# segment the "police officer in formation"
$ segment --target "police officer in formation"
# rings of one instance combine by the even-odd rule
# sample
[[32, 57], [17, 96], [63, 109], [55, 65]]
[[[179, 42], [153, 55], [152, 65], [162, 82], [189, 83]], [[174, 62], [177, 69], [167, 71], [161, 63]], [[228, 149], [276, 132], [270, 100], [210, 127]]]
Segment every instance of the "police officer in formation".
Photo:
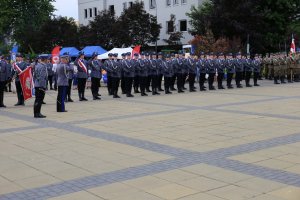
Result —
[[67, 112], [65, 108], [65, 102], [67, 94], [69, 83], [68, 75], [71, 67], [72, 67], [69, 63], [69, 56], [67, 55], [62, 55], [60, 58], [60, 62], [57, 66], [56, 70], [57, 76], [57, 84], [58, 88], [57, 101], [57, 112]]
[[78, 85], [78, 89], [79, 101], [87, 101], [89, 100], [85, 98], [85, 92], [86, 84], [88, 76], [88, 63], [85, 59], [84, 52], [80, 51], [82, 52], [79, 52], [79, 57], [76, 59], [75, 64], [77, 67], [77, 73]]
[[50, 91], [51, 90], [55, 89], [53, 87], [53, 81], [55, 74], [53, 70], [53, 65], [51, 61], [51, 56], [48, 56], [47, 64], [48, 78], [48, 82], [50, 87]]
[[102, 62], [99, 61], [97, 57], [98, 55], [95, 51], [92, 56], [90, 61], [89, 62], [90, 73], [91, 81], [91, 89], [93, 97], [93, 100], [98, 100], [102, 99], [98, 96], [102, 96], [99, 94], [100, 82], [100, 81], [102, 77], [102, 71], [103, 67]]
[[40, 62], [37, 63], [34, 67], [34, 74], [33, 76], [35, 89], [35, 93], [34, 112], [34, 117], [37, 118], [43, 118], [47, 117], [43, 115], [41, 113], [42, 102], [43, 103], [47, 86], [48, 79], [48, 75], [47, 64], [48, 54], [43, 54], [39, 56]]
[[7, 83], [9, 79], [7, 71], [7, 64], [4, 60], [2, 56], [0, 56], [0, 108], [5, 108], [6, 106], [4, 104], [4, 91]]

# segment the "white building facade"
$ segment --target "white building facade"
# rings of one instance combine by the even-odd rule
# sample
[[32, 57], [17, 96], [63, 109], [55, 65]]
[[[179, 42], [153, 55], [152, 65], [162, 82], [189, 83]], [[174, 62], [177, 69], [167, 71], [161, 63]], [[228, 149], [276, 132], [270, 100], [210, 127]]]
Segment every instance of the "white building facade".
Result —
[[[197, 6], [201, 4], [204, 0], [138, 0], [144, 2], [145, 10], [149, 13], [157, 17], [158, 23], [162, 26], [160, 35], [158, 45], [168, 45], [162, 40], [170, 37], [169, 33], [179, 31], [183, 32], [183, 37], [181, 40], [182, 45], [188, 44], [189, 41], [193, 38], [188, 32], [190, 26], [189, 22], [190, 18], [186, 16], [186, 13], [190, 12], [192, 6]], [[96, 16], [98, 12], [106, 9], [113, 10], [117, 16], [120, 16], [124, 9], [130, 7], [136, 0], [78, 0], [79, 16], [79, 23], [82, 25], [86, 25]], [[176, 19], [175, 24], [170, 21], [171, 15], [174, 15]]]

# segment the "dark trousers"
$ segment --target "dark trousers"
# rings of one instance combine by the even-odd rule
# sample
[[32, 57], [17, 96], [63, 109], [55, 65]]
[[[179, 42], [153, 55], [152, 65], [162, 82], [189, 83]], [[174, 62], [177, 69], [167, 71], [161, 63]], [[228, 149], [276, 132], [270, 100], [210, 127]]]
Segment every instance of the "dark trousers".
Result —
[[204, 89], [204, 84], [206, 79], [205, 75], [206, 77], [206, 73], [200, 73], [199, 82], [200, 89]]
[[86, 80], [88, 79], [84, 78], [78, 78], [78, 89], [79, 99], [85, 98], [84, 97], [85, 90], [86, 84]]
[[195, 73], [189, 73], [189, 80], [188, 78], [189, 82], [189, 87], [190, 91], [193, 90], [194, 90], [194, 86], [196, 75]]
[[15, 82], [17, 95], [18, 100], [18, 104], [24, 104], [24, 98], [21, 85], [20, 81], [17, 81]]
[[48, 76], [48, 80], [50, 87], [50, 89], [53, 89], [52, 85], [53, 83], [53, 76], [51, 75], [52, 76]]
[[0, 106], [3, 106], [4, 104], [4, 91], [6, 86], [6, 82], [5, 81], [1, 81], [0, 84]]
[[235, 76], [236, 85], [238, 86], [242, 85], [240, 83], [242, 80], [243, 76], [243, 72], [236, 72], [236, 78]]
[[183, 74], [179, 73], [176, 74], [177, 80], [177, 90], [179, 91], [183, 90], [184, 84], [184, 78]]
[[222, 81], [223, 83], [224, 73], [218, 73], [217, 79], [218, 83], [218, 88], [222, 88], [223, 86]]
[[121, 81], [121, 89], [123, 94], [126, 94], [125, 79], [126, 78], [122, 76]]
[[147, 78], [146, 86], [146, 90], [149, 91], [150, 90], [150, 86], [152, 81], [152, 77], [150, 74]]
[[112, 93], [113, 95], [117, 95], [118, 94], [118, 90], [120, 81], [120, 78], [116, 77], [111, 77], [112, 85]]
[[69, 79], [68, 82], [67, 95], [68, 99], [71, 99], [71, 95], [72, 85], [73, 79]]
[[98, 78], [92, 77], [91, 80], [91, 90], [93, 97], [97, 97], [99, 92], [100, 82], [100, 78]]
[[147, 84], [147, 79], [148, 81], [147, 77], [141, 77], [140, 75], [139, 80], [141, 92], [143, 95], [145, 92]]
[[113, 94], [112, 89], [112, 82], [111, 78], [113, 78], [111, 76], [107, 76], [107, 84], [108, 94], [111, 95]]
[[68, 86], [58, 86], [57, 104], [57, 112], [64, 112], [65, 110], [65, 101], [68, 88]]
[[231, 87], [232, 85], [232, 83], [233, 73], [228, 73], [227, 76], [227, 87]]
[[260, 73], [258, 72], [254, 72], [253, 76], [254, 84], [255, 85], [257, 85], [258, 77], [259, 79]]
[[176, 89], [174, 88], [177, 75], [175, 73], [171, 78], [171, 87], [170, 85], [171, 89]]
[[246, 71], [245, 74], [245, 79], [246, 85], [250, 85], [250, 81], [252, 72], [250, 71]]
[[54, 77], [54, 90], [57, 90], [57, 74], [56, 74], [52, 77]]
[[135, 93], [136, 91], [137, 93], [139, 86], [140, 88], [140, 77], [139, 76], [135, 76], [134, 79], [134, 83], [133, 84]]
[[215, 73], [209, 73], [208, 81], [209, 85], [209, 88], [213, 88], [214, 79], [215, 75]]
[[164, 77], [164, 84], [165, 92], [170, 92], [171, 87], [172, 77]]
[[151, 75], [152, 85], [152, 92], [157, 92], [158, 86], [158, 75]]
[[42, 103], [44, 100], [45, 94], [45, 90], [44, 88], [36, 87], [35, 90], [35, 95], [34, 110], [34, 114], [40, 114], [41, 112]]
[[127, 95], [130, 95], [131, 93], [133, 81], [133, 77], [125, 77], [125, 90]]
[[162, 88], [162, 81], [163, 75], [161, 74], [159, 75], [158, 76], [158, 89], [161, 90]]

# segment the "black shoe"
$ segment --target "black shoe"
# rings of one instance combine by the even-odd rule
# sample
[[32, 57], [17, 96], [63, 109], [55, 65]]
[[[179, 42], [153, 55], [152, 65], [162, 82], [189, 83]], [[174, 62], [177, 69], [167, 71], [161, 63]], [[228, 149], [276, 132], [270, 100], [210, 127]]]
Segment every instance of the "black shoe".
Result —
[[197, 87], [193, 87], [194, 90], [197, 90]]
[[126, 94], [126, 92], [122, 92], [122, 94]]
[[34, 114], [34, 118], [45, 118], [47, 117], [39, 113], [38, 114]]
[[145, 93], [141, 93], [141, 96], [147, 96], [149, 95]]
[[184, 91], [182, 90], [178, 90], [178, 93], [184, 93]]
[[191, 92], [195, 92], [197, 91], [193, 89], [191, 90], [189, 91]]
[[158, 91], [163, 92], [164, 90], [160, 88], [159, 90], [158, 88]]
[[147, 89], [146, 92], [153, 92], [151, 90]]
[[97, 96], [101, 96], [101, 94], [97, 94]]
[[169, 89], [172, 91], [176, 91], [178, 89], [173, 88]]
[[160, 95], [160, 93], [156, 92], [155, 91], [155, 95]]
[[0, 104], [0, 108], [6, 108], [6, 106], [2, 104], [1, 106]]
[[125, 95], [128, 97], [134, 97], [134, 95], [130, 94]]
[[67, 101], [68, 102], [75, 102], [73, 100], [69, 98]]
[[261, 86], [258, 84], [254, 84], [254, 86]]
[[218, 89], [222, 90], [225, 89], [223, 86], [219, 86]]
[[286, 84], [286, 82], [285, 81], [281, 81], [281, 84]]
[[46, 104], [44, 101], [41, 103], [45, 105]]
[[172, 92], [168, 91], [166, 92], [164, 93], [166, 94], [172, 94]]
[[135, 90], [134, 93], [142, 93], [138, 90]]
[[216, 90], [215, 87], [211, 86], [213, 87], [209, 87], [209, 90]]
[[23, 103], [18, 103], [13, 106], [25, 106], [25, 104]]
[[181, 89], [186, 90], [188, 89], [184, 87]]
[[100, 100], [102, 99], [97, 96], [95, 96], [94, 95], [93, 100]]
[[50, 88], [50, 90], [55, 90], [52, 88]]
[[237, 88], [243, 88], [243, 86], [241, 85], [237, 85]]
[[113, 98], [120, 98], [120, 96], [116, 95], [114, 95]]
[[12, 92], [12, 90], [7, 91], [10, 92]]
[[252, 85], [248, 84], [247, 83], [246, 87], [252, 87]]
[[233, 89], [235, 87], [231, 86], [227, 86], [228, 89]]
[[88, 98], [87, 100], [84, 96], [82, 99], [82, 101], [88, 101]]
[[69, 112], [66, 110], [64, 111], [56, 111], [59, 112]]

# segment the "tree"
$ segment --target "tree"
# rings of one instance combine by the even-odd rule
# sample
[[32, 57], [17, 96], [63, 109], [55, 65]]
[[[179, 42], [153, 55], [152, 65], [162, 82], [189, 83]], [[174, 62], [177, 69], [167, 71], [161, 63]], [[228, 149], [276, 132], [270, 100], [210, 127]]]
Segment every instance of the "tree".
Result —
[[192, 29], [190, 30], [192, 34], [203, 34], [207, 29], [211, 29], [216, 39], [223, 37], [231, 39], [234, 38], [241, 38], [242, 45], [246, 44], [248, 34], [250, 37], [250, 41], [251, 51], [256, 52], [264, 52], [272, 50], [274, 51], [278, 50], [278, 43], [283, 42], [290, 24], [295, 22], [299, 23], [300, 18], [299, 17], [300, 4], [299, 0], [251, 0], [208, 0], [202, 5], [197, 8], [193, 7], [187, 15], [191, 17], [191, 21]]
[[168, 24], [169, 25], [171, 30], [168, 30], [169, 34], [170, 35], [168, 39], [162, 39], [169, 45], [177, 45], [181, 42], [180, 41], [183, 37], [183, 33], [179, 31], [177, 31], [176, 24], [175, 25], [176, 19], [175, 15], [172, 14], [170, 17], [170, 21], [169, 19]]
[[6, 36], [10, 36], [21, 46], [22, 50], [27, 51], [32, 47], [34, 50], [35, 46], [37, 37], [41, 26], [45, 21], [49, 20], [54, 10], [54, 6], [50, 3], [55, 0], [2, 0], [0, 2], [0, 13], [1, 17], [0, 22], [0, 33]]
[[56, 46], [58, 45], [61, 46], [78, 46], [78, 28], [73, 18], [61, 17], [54, 17], [56, 18], [49, 19], [42, 25], [38, 33], [38, 45], [35, 45], [35, 50], [39, 52], [48, 52]]
[[[145, 11], [143, 2], [135, 1], [132, 6], [124, 10], [119, 19], [119, 24], [125, 35], [120, 35], [124, 40], [123, 45], [127, 46], [132, 45], [139, 45], [146, 46], [150, 43], [156, 42], [159, 38], [160, 31], [161, 27], [157, 22], [156, 17], [150, 14]], [[127, 38], [124, 37], [126, 34]]]

